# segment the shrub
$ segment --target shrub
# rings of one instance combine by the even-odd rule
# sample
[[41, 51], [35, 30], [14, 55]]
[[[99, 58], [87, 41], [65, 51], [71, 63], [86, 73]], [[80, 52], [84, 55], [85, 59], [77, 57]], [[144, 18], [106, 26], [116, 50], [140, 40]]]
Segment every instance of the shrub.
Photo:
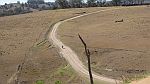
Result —
[[37, 79], [36, 84], [44, 84], [44, 81], [42, 80], [38, 80]]
[[56, 84], [61, 84], [61, 80], [60, 82], [59, 80], [54, 83]]

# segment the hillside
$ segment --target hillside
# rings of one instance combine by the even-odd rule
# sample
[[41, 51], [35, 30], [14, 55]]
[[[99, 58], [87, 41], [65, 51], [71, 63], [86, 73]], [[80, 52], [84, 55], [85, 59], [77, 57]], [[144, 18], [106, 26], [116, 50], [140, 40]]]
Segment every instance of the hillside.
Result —
[[72, 9], [52, 10], [44, 11], [31, 13], [27, 14], [10, 16], [2, 17], [0, 17], [0, 69], [0, 84], [5, 84], [11, 81], [11, 84], [13, 84], [14, 80], [11, 80], [13, 76], [17, 71], [19, 67], [20, 64], [22, 68], [19, 74], [17, 74], [17, 79], [18, 77], [19, 82], [27, 84], [32, 84], [39, 80], [43, 80], [46, 84], [49, 83], [53, 83], [60, 80], [60, 81], [71, 84], [71, 83], [75, 83], [82, 84], [86, 81], [83, 80], [82, 82], [82, 78], [75, 73], [74, 72], [64, 59], [60, 57], [57, 51], [53, 45], [47, 41], [47, 32], [52, 25], [53, 24], [58, 21], [64, 19], [74, 16], [76, 16], [83, 12], [90, 12], [99, 10], [104, 8], [86, 8], [84, 9]]
[[66, 22], [60, 26], [58, 33], [59, 33], [59, 37], [63, 42], [74, 50], [85, 64], [86, 66], [87, 62], [83, 45], [78, 37], [78, 33], [82, 36], [91, 52], [92, 69], [101, 75], [106, 76], [112, 78], [116, 78], [121, 80], [123, 79], [127, 82], [131, 80], [137, 79], [141, 78], [149, 73], [150, 69], [150, 64], [149, 59], [150, 61], [149, 53], [150, 55], [149, 47], [150, 49], [149, 40], [150, 42], [149, 33], [150, 20], [149, 16], [150, 12], [150, 7], [146, 6], [141, 6], [139, 7], [123, 7], [117, 10], [113, 10], [102, 12], [88, 16], [87, 16], [67, 22]]

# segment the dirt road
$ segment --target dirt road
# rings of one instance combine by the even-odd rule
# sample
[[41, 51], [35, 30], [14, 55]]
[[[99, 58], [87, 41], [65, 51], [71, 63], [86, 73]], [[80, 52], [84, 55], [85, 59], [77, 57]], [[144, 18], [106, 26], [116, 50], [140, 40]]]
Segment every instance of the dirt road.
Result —
[[[81, 61], [79, 59], [76, 53], [70, 48], [62, 43], [57, 37], [57, 30], [60, 25], [65, 22], [68, 21], [78, 18], [89, 15], [105, 11], [114, 10], [114, 9], [106, 9], [104, 10], [103, 10], [91, 13], [81, 15], [68, 19], [64, 20], [59, 22], [54, 25], [52, 30], [50, 34], [49, 35], [49, 41], [51, 41], [54, 43], [52, 44], [56, 46], [55, 47], [59, 48], [60, 52], [61, 55], [67, 60], [74, 70], [78, 72], [78, 73], [83, 75], [84, 77], [88, 77], [88, 73], [89, 75], [88, 71]], [[94, 74], [93, 75], [94, 79], [97, 81], [101, 82], [105, 82], [107, 84], [116, 84], [116, 82], [120, 83], [121, 81], [116, 80], [109, 78], [101, 76]], [[117, 9], [119, 8], [115, 8], [115, 11]]]
[[149, 84], [150, 80], [150, 76], [146, 78], [141, 80], [135, 81], [134, 81], [130, 84]]

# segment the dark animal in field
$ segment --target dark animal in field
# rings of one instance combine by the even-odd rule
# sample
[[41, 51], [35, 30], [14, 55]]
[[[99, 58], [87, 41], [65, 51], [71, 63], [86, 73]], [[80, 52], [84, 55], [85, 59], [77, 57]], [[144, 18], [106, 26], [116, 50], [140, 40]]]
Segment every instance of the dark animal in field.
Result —
[[116, 23], [125, 21], [122, 19], [120, 20], [114, 22]]
[[65, 49], [63, 45], [62, 44], [62, 49]]
[[85, 13], [87, 12], [82, 12]]
[[74, 13], [77, 14], [85, 14], [87, 12], [83, 11], [85, 12]]

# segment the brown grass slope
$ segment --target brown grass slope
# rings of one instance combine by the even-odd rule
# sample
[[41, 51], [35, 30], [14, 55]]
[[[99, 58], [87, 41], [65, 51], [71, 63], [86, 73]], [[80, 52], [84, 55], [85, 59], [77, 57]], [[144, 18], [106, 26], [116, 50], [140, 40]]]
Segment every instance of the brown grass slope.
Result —
[[[150, 42], [150, 27], [150, 16], [149, 18], [150, 12], [150, 7], [142, 6], [139, 7], [125, 7], [121, 9], [117, 10], [101, 12], [100, 13], [87, 16], [67, 22], [61, 25], [58, 32], [59, 33], [59, 37], [65, 44], [69, 46], [74, 50], [75, 50], [80, 57], [81, 61], [82, 59], [85, 64], [87, 62], [86, 57], [84, 53], [84, 48], [80, 40], [79, 39], [77, 34], [80, 33], [81, 35], [84, 39], [87, 44], [89, 49], [90, 49], [91, 55], [92, 67], [94, 71], [102, 75], [107, 76], [113, 78], [122, 79], [122, 77], [129, 78], [137, 77], [141, 77], [141, 75], [146, 73], [150, 71]], [[122, 20], [123, 18], [123, 22], [117, 22], [117, 23], [114, 21], [121, 20]]]
[[18, 65], [24, 63], [23, 66], [22, 70], [18, 77], [20, 82], [23, 83], [28, 84], [32, 84], [36, 82], [38, 80], [43, 80], [48, 84], [53, 84], [55, 81], [60, 80], [64, 82], [65, 83], [69, 83], [69, 84], [73, 83], [82, 84], [81, 78], [76, 75], [71, 68], [63, 69], [65, 68], [67, 64], [65, 60], [59, 56], [57, 51], [52, 45], [52, 44], [47, 41], [46, 37], [46, 33], [49, 29], [52, 24], [60, 20], [68, 18], [74, 16], [79, 15], [77, 14], [84, 11], [89, 12], [99, 10], [102, 8], [86, 8], [84, 9], [72, 9], [44, 11], [31, 13], [27, 14], [17, 15], [5, 17], [0, 17], [0, 84], [6, 84], [7, 82], [11, 77], [17, 70]]

